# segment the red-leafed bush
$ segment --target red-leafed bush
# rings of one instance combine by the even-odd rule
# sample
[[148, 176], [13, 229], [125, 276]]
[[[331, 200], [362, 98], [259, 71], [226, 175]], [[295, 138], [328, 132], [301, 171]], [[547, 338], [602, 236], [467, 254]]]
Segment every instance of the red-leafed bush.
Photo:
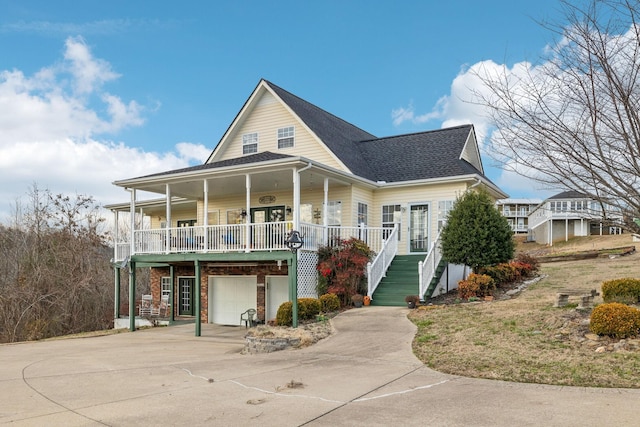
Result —
[[338, 295], [341, 300], [342, 305], [347, 305], [350, 301], [350, 297], [355, 294], [366, 294], [366, 284], [364, 280], [366, 273], [366, 266], [372, 257], [373, 253], [365, 243], [358, 239], [352, 238], [348, 240], [339, 240], [335, 246], [329, 246], [321, 247], [318, 252], [319, 260], [317, 269], [323, 280], [326, 285], [326, 292]]
[[485, 274], [481, 274], [471, 273], [467, 279], [458, 282], [458, 296], [463, 299], [468, 299], [472, 297], [483, 297], [492, 295], [495, 289], [495, 282], [491, 277]]

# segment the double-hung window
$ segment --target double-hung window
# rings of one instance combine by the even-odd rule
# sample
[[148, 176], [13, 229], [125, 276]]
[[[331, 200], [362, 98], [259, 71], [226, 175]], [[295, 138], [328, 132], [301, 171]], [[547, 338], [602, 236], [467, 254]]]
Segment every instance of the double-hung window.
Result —
[[161, 277], [161, 296], [166, 296], [169, 298], [171, 291], [171, 277]]
[[278, 149], [281, 149], [294, 147], [295, 129], [294, 125], [289, 127], [279, 128], [277, 132]]
[[454, 200], [442, 200], [438, 202], [438, 232], [442, 229], [446, 223], [449, 213], [452, 209], [454, 204]]
[[250, 154], [258, 152], [258, 133], [251, 133], [247, 134], [242, 135], [243, 155]]
[[[402, 239], [401, 238], [401, 227], [400, 227], [402, 215], [401, 210], [401, 205], [397, 204], [393, 205], [382, 205], [382, 227], [392, 229], [397, 223], [399, 227], [398, 230], [398, 240]], [[391, 231], [383, 230], [383, 238], [387, 239]]]

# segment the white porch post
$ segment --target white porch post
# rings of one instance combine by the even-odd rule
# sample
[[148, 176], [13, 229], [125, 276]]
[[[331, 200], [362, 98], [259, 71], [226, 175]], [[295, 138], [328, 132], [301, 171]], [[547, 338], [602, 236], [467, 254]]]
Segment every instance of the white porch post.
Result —
[[553, 244], [553, 219], [550, 219], [549, 222], [549, 245], [552, 246]]
[[131, 188], [130, 213], [130, 255], [135, 255], [135, 244], [134, 240], [135, 236], [135, 216], [136, 210], [135, 206], [136, 198], [136, 190]]
[[115, 210], [113, 211], [114, 215], [114, 219], [115, 223], [114, 230], [114, 260], [117, 261], [119, 260], [118, 246], [119, 242], [119, 211]]
[[251, 178], [250, 174], [246, 174], [246, 205], [245, 228], [245, 252], [250, 252], [251, 236], [250, 237], [251, 225], [251, 217], [250, 212], [251, 202], [250, 198], [251, 194], [250, 189], [251, 191]]
[[208, 183], [207, 179], [203, 179], [203, 223], [204, 227], [203, 246], [204, 251], [207, 252], [208, 250], [208, 238], [209, 236], [208, 227]]
[[300, 221], [300, 186], [299, 177], [297, 169], [293, 168], [293, 203], [294, 207], [293, 216], [293, 230], [299, 231]]
[[171, 192], [169, 184], [166, 184], [166, 221], [165, 234], [166, 232], [165, 241], [166, 247], [164, 252], [169, 253], [171, 248], [171, 235], [170, 231], [171, 225]]
[[323, 211], [322, 215], [323, 219], [323, 244], [326, 245], [328, 244], [328, 191], [329, 187], [328, 182], [328, 178], [324, 177], [324, 184], [323, 207]]

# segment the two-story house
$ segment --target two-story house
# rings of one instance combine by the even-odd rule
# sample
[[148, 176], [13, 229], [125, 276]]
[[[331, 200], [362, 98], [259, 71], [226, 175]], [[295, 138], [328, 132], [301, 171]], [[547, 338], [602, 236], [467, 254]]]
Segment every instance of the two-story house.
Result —
[[621, 221], [622, 217], [616, 209], [602, 204], [579, 192], [570, 190], [559, 193], [547, 199], [532, 210], [529, 216], [529, 223], [528, 240], [551, 245], [558, 241], [566, 241], [573, 237], [595, 235], [622, 234]]
[[[121, 180], [113, 183], [130, 192], [130, 202], [109, 207], [117, 214], [134, 212], [145, 217], [145, 221], [131, 221], [129, 232], [116, 237], [114, 264], [116, 268], [130, 267], [132, 287], [130, 294], [135, 294], [135, 268], [151, 267], [151, 288], [155, 300], [166, 294], [171, 300], [171, 316], [193, 316], [197, 321], [237, 325], [241, 312], [256, 307], [260, 321], [273, 319], [280, 304], [297, 296], [316, 296], [317, 247], [352, 237], [364, 240], [377, 255], [370, 268], [368, 294], [376, 301], [376, 287], [395, 255], [412, 254], [426, 259], [457, 196], [471, 188], [485, 188], [496, 200], [507, 196], [485, 176], [473, 126], [467, 125], [431, 131], [379, 138], [265, 80], [261, 79], [204, 164], [192, 167]], [[428, 297], [427, 286], [439, 261], [434, 259], [424, 263], [413, 293]], [[296, 253], [297, 273], [291, 270], [294, 255], [287, 249], [286, 240], [291, 230], [300, 231], [305, 245]], [[159, 194], [159, 199], [137, 200], [141, 191]], [[129, 316], [135, 316], [134, 295], [130, 295]], [[116, 295], [116, 317], [119, 302]]]
[[537, 207], [543, 200], [537, 199], [510, 198], [498, 200], [496, 203], [498, 209], [507, 220], [515, 234], [526, 234], [528, 231], [528, 217], [531, 211]]

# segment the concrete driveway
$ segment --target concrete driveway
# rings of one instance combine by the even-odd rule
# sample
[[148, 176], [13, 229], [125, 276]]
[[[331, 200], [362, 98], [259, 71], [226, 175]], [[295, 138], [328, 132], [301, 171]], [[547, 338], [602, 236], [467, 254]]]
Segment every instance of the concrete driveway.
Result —
[[67, 339], [0, 346], [0, 423], [22, 426], [113, 426], [152, 425], [289, 426], [418, 425], [441, 426], [569, 426], [640, 425], [638, 410], [640, 390], [572, 388], [469, 379], [441, 374], [425, 367], [413, 356], [410, 345], [416, 329], [406, 318], [406, 308], [369, 307], [348, 311], [332, 320], [337, 333], [310, 348], [260, 355], [242, 355], [244, 328], [203, 325], [201, 337], [194, 337], [194, 325], [183, 325], [91, 338]]

